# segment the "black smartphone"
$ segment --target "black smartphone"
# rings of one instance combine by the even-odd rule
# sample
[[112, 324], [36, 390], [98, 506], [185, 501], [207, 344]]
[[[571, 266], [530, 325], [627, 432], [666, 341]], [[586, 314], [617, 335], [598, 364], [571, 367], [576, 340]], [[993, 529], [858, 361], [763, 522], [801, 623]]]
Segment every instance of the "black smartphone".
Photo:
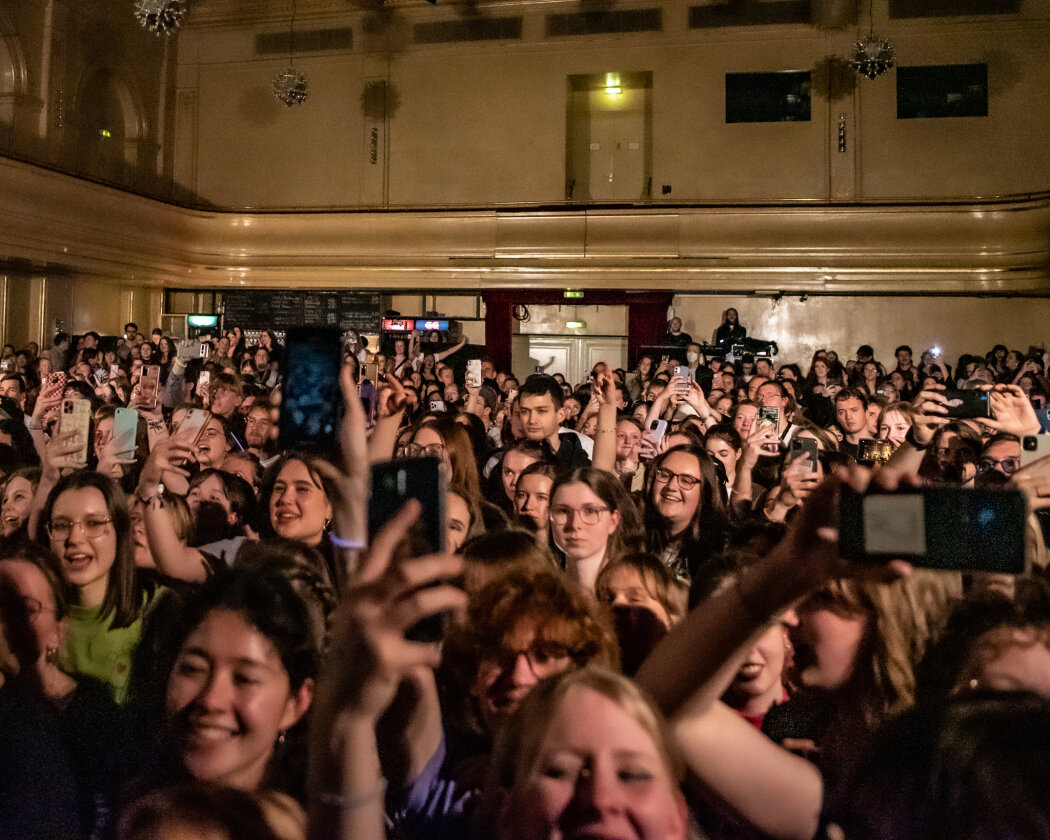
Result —
[[[395, 460], [372, 465], [368, 511], [370, 542], [387, 522], [411, 499], [417, 499], [422, 507], [421, 514], [407, 535], [404, 556], [415, 557], [443, 551], [445, 544], [445, 479], [441, 472], [439, 459], [434, 457], [422, 457]], [[412, 641], [431, 643], [443, 640], [449, 621], [449, 615], [442, 613], [422, 619], [406, 632], [405, 637]]]
[[368, 425], [372, 426], [373, 410], [373, 404], [377, 390], [371, 381], [366, 380], [359, 384], [358, 389], [363, 411]]
[[815, 473], [818, 468], [818, 443], [814, 438], [794, 436], [790, 446], [791, 452], [789, 461], [793, 462], [798, 459], [806, 459], [809, 463], [809, 471]]
[[340, 330], [312, 327], [288, 329], [282, 365], [282, 397], [280, 406], [278, 447], [282, 450], [291, 448], [317, 452], [330, 452], [336, 448], [343, 406], [339, 377], [343, 363]]
[[978, 490], [955, 487], [929, 487], [920, 492], [863, 495], [843, 489], [840, 505], [839, 553], [845, 559], [864, 562], [881, 562], [895, 558], [904, 559], [918, 566], [934, 569], [1022, 574], [1025, 570], [1026, 501], [1022, 492], [1015, 490]]
[[988, 391], [948, 391], [945, 395], [946, 399], [947, 416], [952, 418], [969, 419], [981, 417], [990, 419], [991, 415]]

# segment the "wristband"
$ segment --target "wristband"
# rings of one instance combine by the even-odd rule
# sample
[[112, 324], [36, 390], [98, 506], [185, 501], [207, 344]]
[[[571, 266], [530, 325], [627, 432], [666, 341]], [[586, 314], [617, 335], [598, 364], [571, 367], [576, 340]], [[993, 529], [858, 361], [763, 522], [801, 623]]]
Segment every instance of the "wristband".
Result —
[[329, 532], [329, 539], [334, 546], [340, 549], [347, 550], [363, 550], [366, 546], [365, 542], [358, 540], [345, 540], [339, 537], [334, 532]]
[[382, 779], [375, 787], [370, 790], [354, 795], [348, 795], [327, 791], [311, 794], [310, 799], [315, 803], [344, 810], [351, 810], [368, 804], [385, 796], [387, 785], [386, 779]]
[[929, 444], [921, 444], [917, 442], [914, 436], [914, 429], [913, 427], [908, 430], [905, 437], [905, 441], [916, 450], [920, 452], [924, 451], [928, 448]]

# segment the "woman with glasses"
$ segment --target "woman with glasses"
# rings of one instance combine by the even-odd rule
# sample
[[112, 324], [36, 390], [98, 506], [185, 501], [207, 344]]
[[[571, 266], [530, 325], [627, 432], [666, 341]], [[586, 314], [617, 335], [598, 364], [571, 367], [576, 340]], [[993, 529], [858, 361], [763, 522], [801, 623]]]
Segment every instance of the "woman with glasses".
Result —
[[446, 416], [430, 416], [417, 426], [405, 450], [406, 457], [436, 457], [441, 460], [450, 483], [459, 486], [470, 499], [476, 502], [481, 500], [480, 482], [478, 465], [468, 431], [461, 425]]
[[671, 448], [652, 462], [643, 494], [645, 501], [645, 528], [648, 538], [647, 550], [657, 556], [682, 580], [688, 581], [695, 577], [704, 565], [724, 549], [729, 525], [721, 487], [711, 458], [703, 448], [694, 445]]
[[641, 521], [636, 507], [622, 484], [611, 473], [585, 466], [557, 479], [551, 490], [549, 513], [553, 545], [561, 551], [568, 574], [588, 591], [593, 592], [599, 572], [608, 563], [637, 548], [641, 542]]
[[62, 575], [71, 592], [69, 628], [58, 651], [58, 663], [67, 673], [87, 675], [108, 684], [117, 700], [122, 700], [127, 688], [132, 656], [141, 636], [143, 616], [155, 593], [152, 586], [137, 573], [127, 500], [113, 479], [94, 472], [76, 472], [60, 479], [50, 492], [44, 505], [38, 540], [50, 547], [60, 560]]
[[69, 629], [66, 589], [60, 574], [58, 558], [47, 549], [28, 542], [0, 558], [0, 615], [15, 669], [7, 676], [0, 691], [0, 785], [6, 806], [0, 809], [0, 837], [83, 837], [106, 835], [118, 786], [116, 746], [121, 742], [121, 719], [107, 686], [82, 676], [74, 678], [59, 667], [57, 654]]

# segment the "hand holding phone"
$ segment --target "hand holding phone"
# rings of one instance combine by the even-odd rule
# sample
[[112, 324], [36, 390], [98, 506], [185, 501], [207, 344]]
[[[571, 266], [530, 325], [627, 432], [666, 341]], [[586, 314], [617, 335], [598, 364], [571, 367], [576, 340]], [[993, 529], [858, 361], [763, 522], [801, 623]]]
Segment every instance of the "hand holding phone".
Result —
[[471, 389], [476, 388], [480, 388], [482, 384], [481, 363], [481, 359], [470, 359], [467, 363], [465, 379], [466, 387]]
[[907, 560], [915, 565], [936, 569], [1020, 574], [1026, 571], [1025, 543], [1026, 501], [1023, 493], [1016, 490], [979, 490], [942, 486], [909, 492], [861, 494], [844, 487], [840, 503], [839, 552], [843, 558], [859, 562], [882, 562], [895, 558]]
[[[384, 524], [397, 517], [408, 501], [414, 499], [421, 505], [420, 514], [409, 527], [405, 537], [408, 543], [408, 557], [418, 557], [444, 552], [446, 519], [445, 497], [446, 485], [439, 458], [423, 457], [396, 460], [372, 465], [371, 484], [368, 510], [370, 543], [374, 542]], [[442, 640], [448, 625], [448, 615], [443, 613], [426, 618], [418, 622], [406, 631], [405, 638], [412, 641], [433, 643]]]

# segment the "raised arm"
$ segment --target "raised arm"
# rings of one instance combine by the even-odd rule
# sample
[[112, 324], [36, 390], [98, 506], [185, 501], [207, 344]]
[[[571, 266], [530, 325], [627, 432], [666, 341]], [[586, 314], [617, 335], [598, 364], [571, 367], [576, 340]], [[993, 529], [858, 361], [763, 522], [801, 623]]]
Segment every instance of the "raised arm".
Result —
[[617, 409], [616, 404], [618, 397], [615, 381], [611, 375], [607, 373], [601, 375], [598, 380], [592, 384], [592, 391], [598, 403], [598, 425], [595, 437], [592, 459], [592, 465], [596, 468], [615, 474]]
[[439, 362], [459, 351], [461, 349], [467, 344], [467, 340], [464, 336], [457, 344], [452, 347], [434, 354], [435, 356], [435, 362]]
[[[766, 557], [737, 576], [731, 585], [720, 590], [690, 614], [658, 645], [637, 674], [638, 681], [651, 693], [671, 719], [691, 772], [760, 830], [778, 838], [809, 840], [818, 828], [824, 785], [817, 767], [772, 742], [719, 701], [752, 646], [764, 630], [786, 608], [827, 581], [850, 571], [836, 556], [837, 499], [841, 483], [835, 478], [821, 484], [789, 528], [787, 535]], [[866, 479], [867, 471], [856, 470], [853, 477], [859, 489]], [[891, 567], [896, 574], [904, 571], [900, 566]], [[888, 483], [893, 477], [885, 470]]]
[[152, 450], [142, 471], [136, 493], [144, 503], [144, 521], [147, 540], [158, 571], [171, 578], [191, 582], [203, 582], [207, 576], [207, 566], [202, 553], [197, 549], [189, 546], [177, 534], [170, 509], [164, 503], [164, 476], [179, 476], [184, 480], [188, 473], [176, 463], [194, 459], [194, 450], [188, 441], [175, 436], [160, 441]]
[[394, 451], [406, 404], [404, 387], [394, 375], [386, 375], [387, 387], [376, 391], [375, 399], [379, 400], [378, 417], [367, 444], [370, 463], [377, 463], [390, 460], [394, 455]]
[[[386, 783], [376, 731], [381, 718], [387, 713], [405, 679], [433, 679], [432, 669], [440, 663], [439, 646], [406, 641], [405, 632], [421, 618], [446, 610], [463, 610], [467, 596], [460, 590], [443, 582], [462, 572], [462, 560], [446, 554], [393, 562], [394, 550], [419, 514], [419, 504], [413, 501], [383, 528], [350, 583], [334, 619], [331, 641], [314, 702], [310, 732], [308, 780], [309, 808], [309, 837], [318, 840], [359, 840], [385, 837], [384, 798]], [[428, 732], [413, 732], [433, 756], [440, 744], [440, 725]]]

